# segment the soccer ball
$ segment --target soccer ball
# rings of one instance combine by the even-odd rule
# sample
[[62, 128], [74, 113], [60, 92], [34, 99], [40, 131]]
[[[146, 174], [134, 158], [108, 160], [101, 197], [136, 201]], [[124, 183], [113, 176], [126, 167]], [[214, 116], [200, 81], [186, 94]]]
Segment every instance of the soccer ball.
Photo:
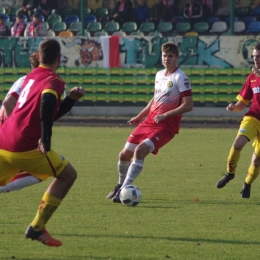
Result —
[[120, 194], [120, 198], [121, 202], [127, 206], [134, 206], [138, 205], [142, 198], [142, 193], [138, 187], [133, 185], [127, 185], [121, 190]]

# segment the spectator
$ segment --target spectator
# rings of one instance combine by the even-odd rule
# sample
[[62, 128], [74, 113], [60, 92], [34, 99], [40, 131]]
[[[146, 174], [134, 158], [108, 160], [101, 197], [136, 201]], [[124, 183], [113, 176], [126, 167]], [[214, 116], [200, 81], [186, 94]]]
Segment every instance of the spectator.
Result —
[[166, 20], [170, 20], [171, 17], [177, 14], [177, 0], [162, 0], [164, 5], [165, 5], [166, 9]]
[[10, 34], [8, 26], [5, 24], [4, 17], [2, 16], [0, 16], [0, 37], [3, 36], [9, 36]]
[[25, 30], [24, 36], [27, 37], [34, 37], [43, 36], [47, 36], [48, 32], [48, 31], [47, 27], [45, 23], [42, 23], [40, 15], [36, 14], [33, 15], [33, 20], [28, 24]]
[[156, 27], [161, 21], [166, 21], [166, 7], [163, 3], [162, 0], [155, 0], [155, 4], [151, 7], [150, 14], [150, 20], [152, 23], [153, 21]]
[[203, 16], [203, 10], [202, 6], [198, 1], [194, 0], [190, 0], [190, 2], [186, 4], [184, 9], [183, 12], [184, 17], [192, 24], [202, 20]]
[[22, 5], [23, 10], [28, 13], [29, 18], [33, 16], [34, 12], [34, 9], [38, 8], [39, 4], [39, 1], [41, 0], [23, 0]]
[[149, 15], [150, 11], [146, 3], [146, 0], [138, 0], [138, 5], [134, 10], [134, 19], [138, 26], [139, 27], [141, 23], [145, 22], [149, 19]]
[[57, 10], [57, 0], [40, 0], [39, 4], [39, 8], [44, 16], [45, 19], [47, 19], [47, 17], [51, 14], [52, 10]]
[[212, 15], [212, 11], [211, 8], [213, 6], [210, 6], [207, 0], [201, 0], [201, 2], [203, 13], [202, 20], [205, 21]]
[[24, 35], [24, 31], [26, 27], [26, 25], [24, 21], [24, 16], [22, 14], [18, 14], [16, 17], [16, 20], [14, 24], [11, 28], [11, 36], [15, 37], [19, 37]]
[[132, 12], [133, 14], [132, 2], [129, 0], [120, 0], [120, 1], [116, 3], [116, 7], [115, 8], [112, 16], [112, 20], [113, 20], [119, 23], [121, 27], [125, 22], [133, 21], [132, 20]]

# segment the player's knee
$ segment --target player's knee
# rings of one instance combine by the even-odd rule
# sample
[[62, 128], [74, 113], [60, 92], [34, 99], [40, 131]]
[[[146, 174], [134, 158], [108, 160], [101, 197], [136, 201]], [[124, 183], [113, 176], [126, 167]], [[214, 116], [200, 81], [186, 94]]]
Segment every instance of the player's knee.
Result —
[[77, 178], [77, 174], [76, 170], [71, 166], [73, 165], [68, 164], [66, 168], [64, 170], [59, 176], [59, 178], [60, 178], [68, 182], [69, 182], [73, 183]]
[[256, 168], [260, 167], [260, 158], [258, 157], [256, 157], [252, 159], [251, 164]]

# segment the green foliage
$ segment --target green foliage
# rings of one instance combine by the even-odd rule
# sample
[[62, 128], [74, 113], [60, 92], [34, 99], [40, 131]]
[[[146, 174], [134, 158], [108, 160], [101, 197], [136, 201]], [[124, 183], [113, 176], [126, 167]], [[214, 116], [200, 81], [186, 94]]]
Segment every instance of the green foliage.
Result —
[[240, 160], [236, 177], [224, 188], [219, 190], [215, 188], [215, 184], [226, 171], [226, 158], [236, 133], [236, 129], [182, 129], [178, 135], [155, 156], [150, 154], [146, 159], [143, 171], [135, 183], [142, 190], [143, 199], [137, 207], [127, 207], [122, 204], [114, 204], [105, 198], [108, 192], [116, 185], [118, 178], [116, 167], [118, 155], [133, 128], [77, 127], [54, 127], [53, 136], [53, 149], [64, 155], [78, 171], [78, 179], [46, 227], [54, 237], [62, 240], [63, 246], [59, 248], [49, 248], [37, 242], [24, 239], [23, 233], [35, 215], [41, 197], [51, 180], [8, 194], [1, 194], [0, 207], [0, 259], [39, 260], [62, 260], [66, 259], [93, 260], [123, 260], [192, 259], [236, 259], [259, 259], [260, 235], [258, 231], [259, 199], [259, 185], [257, 181], [252, 185], [251, 199], [242, 199], [239, 194], [248, 168], [253, 150], [250, 143], [245, 147]]

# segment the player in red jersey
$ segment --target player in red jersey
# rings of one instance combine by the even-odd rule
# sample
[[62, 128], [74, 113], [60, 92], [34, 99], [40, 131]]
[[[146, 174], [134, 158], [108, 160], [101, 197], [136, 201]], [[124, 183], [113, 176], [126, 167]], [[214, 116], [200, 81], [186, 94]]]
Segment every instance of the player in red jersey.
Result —
[[48, 175], [55, 178], [44, 194], [36, 215], [34, 219], [25, 232], [25, 237], [39, 241], [48, 246], [61, 246], [62, 242], [51, 237], [45, 228], [46, 224], [70, 189], [77, 177], [77, 172], [69, 162], [51, 149], [51, 141], [53, 121], [59, 118], [68, 112], [72, 107], [76, 101], [84, 95], [84, 89], [80, 88], [75, 88], [71, 90], [66, 98], [61, 102], [61, 96], [64, 92], [65, 84], [63, 80], [56, 74], [60, 61], [60, 46], [57, 40], [51, 38], [42, 41], [39, 46], [39, 54], [40, 66], [27, 75], [23, 85], [21, 94], [13, 111], [4, 124], [0, 129], [0, 185], [4, 187], [21, 169], [34, 175]]
[[238, 112], [243, 110], [248, 105], [250, 101], [252, 102], [250, 107], [247, 113], [245, 113], [236, 137], [230, 151], [227, 161], [227, 172], [216, 184], [216, 188], [222, 188], [231, 180], [235, 177], [235, 173], [236, 169], [240, 156], [241, 151], [246, 144], [251, 140], [256, 139], [253, 143], [254, 151], [248, 171], [243, 186], [241, 193], [242, 198], [250, 198], [251, 185], [256, 178], [259, 174], [260, 168], [260, 44], [258, 44], [254, 47], [253, 54], [254, 66], [251, 74], [247, 78], [245, 83], [237, 98], [238, 101], [234, 104], [232, 103], [228, 105], [226, 109], [227, 111]]
[[[162, 45], [162, 61], [165, 69], [157, 72], [155, 79], [155, 87], [154, 96], [148, 104], [139, 114], [128, 121], [129, 124], [138, 124], [138, 125], [129, 136], [124, 148], [119, 154], [118, 168], [119, 176], [118, 184], [106, 197], [113, 200], [111, 201], [120, 203], [119, 195], [122, 188], [133, 183], [140, 173], [143, 167], [145, 157], [150, 153], [157, 154], [159, 149], [169, 142], [179, 131], [182, 114], [191, 111], [193, 108], [193, 102], [190, 82], [187, 76], [178, 68], [179, 48], [173, 43], [169, 42]], [[146, 117], [144, 121], [141, 120]], [[132, 163], [130, 162], [133, 157]]]
[[[2, 103], [2, 105], [0, 111], [0, 127], [1, 127], [8, 117], [9, 117], [13, 110], [20, 95], [22, 88], [22, 86], [26, 76], [23, 76], [16, 81], [10, 89]], [[22, 172], [17, 175], [5, 186], [0, 186], [0, 193], [4, 193], [19, 190], [25, 187], [33, 185], [39, 183], [43, 180], [44, 180], [49, 176], [43, 176], [41, 175], [37, 177], [31, 175], [31, 174], [24, 172]], [[37, 50], [30, 55], [30, 60], [32, 69], [34, 69], [39, 66], [39, 55]]]

